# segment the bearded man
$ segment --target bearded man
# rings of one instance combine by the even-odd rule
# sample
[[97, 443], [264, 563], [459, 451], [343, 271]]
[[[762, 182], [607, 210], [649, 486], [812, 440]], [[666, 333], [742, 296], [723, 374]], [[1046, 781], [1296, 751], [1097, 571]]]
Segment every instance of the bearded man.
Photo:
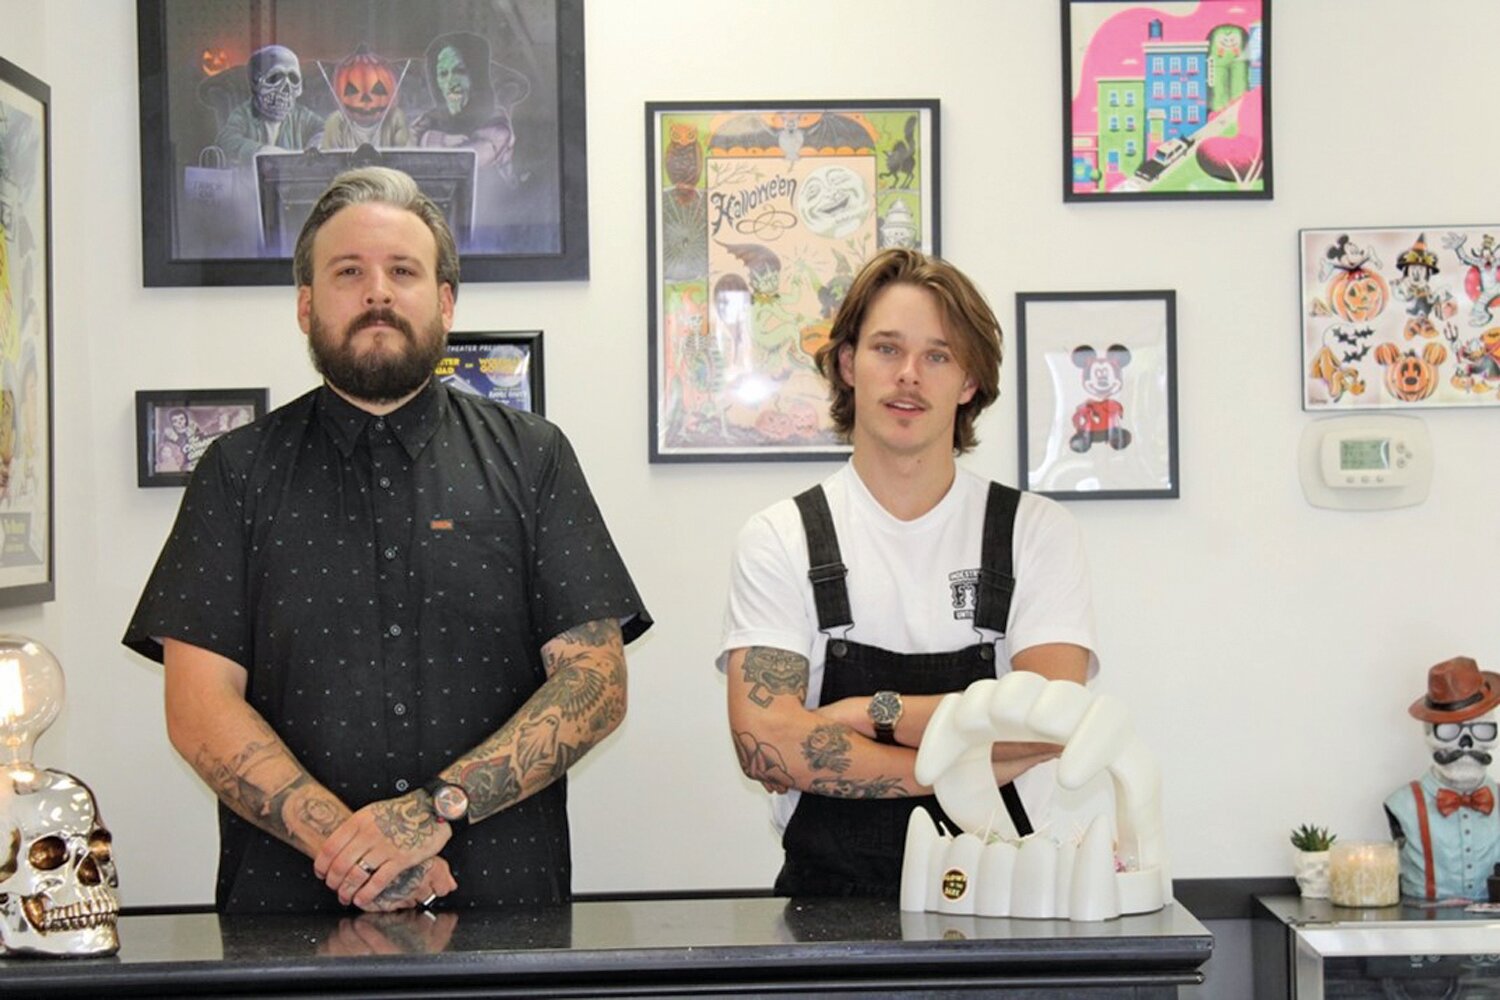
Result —
[[564, 772], [619, 724], [626, 704], [623, 646], [651, 625], [565, 436], [545, 419], [445, 387], [432, 376], [452, 323], [459, 278], [457, 249], [442, 212], [403, 174], [382, 167], [340, 174], [313, 208], [294, 249], [298, 320], [324, 385], [211, 444], [187, 488], [177, 520], [124, 637], [127, 646], [164, 663], [167, 728], [172, 743], [220, 799], [221, 854], [215, 902], [225, 912], [401, 909], [418, 905], [479, 906], [566, 901], [571, 889]]
[[1488, 772], [1497, 738], [1496, 706], [1500, 704], [1500, 674], [1480, 670], [1473, 658], [1456, 657], [1430, 668], [1427, 694], [1410, 705], [1410, 714], [1423, 722], [1433, 764], [1425, 775], [1392, 793], [1384, 802], [1393, 835], [1401, 844], [1401, 890], [1404, 897], [1429, 901], [1452, 899], [1486, 900], [1486, 880], [1500, 861], [1500, 812], [1496, 811], [1497, 789]]

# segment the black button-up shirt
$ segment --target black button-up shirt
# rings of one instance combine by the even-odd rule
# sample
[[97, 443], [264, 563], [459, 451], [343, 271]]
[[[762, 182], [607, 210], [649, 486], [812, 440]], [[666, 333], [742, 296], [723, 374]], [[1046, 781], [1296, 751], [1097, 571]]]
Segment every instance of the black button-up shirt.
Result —
[[[312, 775], [352, 809], [417, 788], [498, 729], [546, 679], [539, 647], [567, 629], [595, 619], [619, 619], [627, 643], [651, 625], [564, 434], [541, 418], [451, 390], [435, 381], [409, 403], [384, 417], [372, 416], [323, 387], [216, 441], [201, 461], [123, 641], [127, 646], [160, 661], [160, 638], [176, 638], [234, 660], [248, 670], [246, 697]], [[455, 836], [443, 852], [460, 886], [447, 903], [545, 902], [565, 899], [570, 889], [565, 782], [561, 782]], [[218, 906], [225, 911], [338, 908], [335, 895], [313, 876], [310, 860], [221, 807]]]

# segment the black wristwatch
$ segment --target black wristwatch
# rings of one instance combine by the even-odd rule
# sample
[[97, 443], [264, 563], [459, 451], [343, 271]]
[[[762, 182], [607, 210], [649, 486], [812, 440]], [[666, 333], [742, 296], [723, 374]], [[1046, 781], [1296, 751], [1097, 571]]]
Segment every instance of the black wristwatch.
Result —
[[895, 730], [902, 716], [904, 708], [902, 697], [898, 692], [889, 690], [877, 691], [872, 697], [867, 710], [874, 726], [875, 738], [879, 743], [896, 745]]
[[439, 777], [425, 785], [424, 789], [430, 797], [433, 812], [438, 821], [448, 823], [456, 833], [468, 824], [469, 796], [462, 786], [446, 781]]

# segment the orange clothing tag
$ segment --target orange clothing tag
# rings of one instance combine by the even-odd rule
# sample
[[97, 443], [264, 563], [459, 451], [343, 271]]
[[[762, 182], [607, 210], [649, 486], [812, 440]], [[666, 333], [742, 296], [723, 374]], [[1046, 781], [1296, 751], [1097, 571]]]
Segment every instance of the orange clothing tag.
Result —
[[454, 522], [450, 519], [433, 519], [430, 523], [430, 529], [437, 531], [451, 531], [454, 527]]

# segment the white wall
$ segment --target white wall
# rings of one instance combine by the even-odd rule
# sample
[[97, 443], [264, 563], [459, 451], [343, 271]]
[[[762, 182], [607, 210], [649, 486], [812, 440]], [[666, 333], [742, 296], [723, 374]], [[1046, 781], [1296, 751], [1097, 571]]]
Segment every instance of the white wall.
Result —
[[[1287, 829], [1303, 821], [1330, 824], [1346, 839], [1383, 833], [1380, 799], [1423, 767], [1419, 727], [1404, 714], [1432, 662], [1462, 652], [1500, 670], [1500, 645], [1489, 606], [1500, 548], [1493, 507], [1500, 490], [1500, 411], [1424, 412], [1438, 459], [1432, 498], [1414, 510], [1356, 515], [1313, 510], [1302, 500], [1295, 473], [1300, 369], [1295, 240], [1298, 227], [1500, 223], [1489, 182], [1498, 149], [1485, 95], [1500, 18], [1493, 0], [1304, 0], [1274, 6], [1274, 202], [1063, 205], [1059, 189], [1059, 24], [1054, 0], [855, 0], [594, 1], [586, 13], [593, 278], [586, 283], [464, 286], [458, 327], [545, 329], [549, 415], [569, 432], [658, 625], [631, 653], [632, 707], [622, 730], [576, 771], [573, 818], [579, 891], [767, 886], [780, 860], [758, 787], [738, 777], [723, 718], [723, 682], [712, 668], [731, 539], [748, 514], [828, 473], [831, 465], [648, 465], [643, 103], [648, 100], [933, 96], [942, 100], [943, 251], [984, 286], [1009, 327], [1017, 290], [1176, 288], [1178, 295], [1182, 499], [1073, 504], [1092, 557], [1104, 668], [1098, 686], [1123, 696], [1164, 764], [1167, 822], [1178, 877], [1287, 875]], [[168, 748], [160, 719], [160, 673], [117, 642], [168, 527], [180, 493], [135, 488], [132, 397], [135, 389], [266, 384], [279, 404], [313, 384], [287, 288], [142, 288], [133, 4], [119, 0], [0, 0], [0, 54], [52, 84], [54, 117], [58, 601], [43, 607], [0, 612], [0, 626], [48, 643], [67, 668], [71, 701], [38, 757], [89, 779], [114, 830], [128, 905], [209, 901], [216, 841], [211, 798]], [[972, 468], [1015, 481], [1014, 373], [1007, 369], [1002, 400], [984, 420]]]

